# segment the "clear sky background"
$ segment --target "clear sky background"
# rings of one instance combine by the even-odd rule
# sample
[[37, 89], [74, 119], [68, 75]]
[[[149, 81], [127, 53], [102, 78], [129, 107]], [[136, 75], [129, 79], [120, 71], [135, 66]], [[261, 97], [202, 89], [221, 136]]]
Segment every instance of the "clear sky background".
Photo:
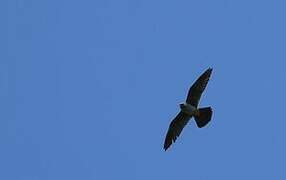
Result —
[[[51, 0], [47, 1], [29, 0], [3, 0], [0, 7], [1, 19], [0, 89], [0, 179], [7, 180], [145, 180], [160, 179], [227, 180], [268, 179], [286, 180], [286, 120], [285, 115], [286, 67], [286, 2], [282, 0], [205, 0], [201, 1], [125, 0]], [[209, 67], [213, 67], [213, 74], [201, 102], [201, 106], [212, 106], [214, 110], [213, 118], [206, 128], [198, 129], [193, 121], [186, 126], [177, 142], [166, 153], [163, 149], [163, 143], [168, 126], [179, 110], [178, 104], [185, 100], [188, 89], [197, 77]]]

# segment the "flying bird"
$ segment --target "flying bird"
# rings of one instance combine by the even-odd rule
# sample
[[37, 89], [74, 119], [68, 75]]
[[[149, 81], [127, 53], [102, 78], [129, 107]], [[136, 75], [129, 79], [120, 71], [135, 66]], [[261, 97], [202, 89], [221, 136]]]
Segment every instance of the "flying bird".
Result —
[[169, 126], [169, 128], [165, 138], [164, 147], [165, 152], [169, 147], [170, 147], [172, 143], [176, 141], [183, 129], [192, 117], [194, 117], [194, 119], [198, 127], [201, 128], [205, 126], [211, 119], [212, 113], [212, 109], [213, 108], [209, 107], [198, 108], [199, 101], [203, 92], [205, 89], [207, 85], [210, 78], [212, 72], [212, 68], [208, 68], [195, 82], [190, 88], [188, 92], [187, 98], [185, 103], [182, 103], [178, 106], [180, 106], [180, 111], [177, 115], [172, 121]]

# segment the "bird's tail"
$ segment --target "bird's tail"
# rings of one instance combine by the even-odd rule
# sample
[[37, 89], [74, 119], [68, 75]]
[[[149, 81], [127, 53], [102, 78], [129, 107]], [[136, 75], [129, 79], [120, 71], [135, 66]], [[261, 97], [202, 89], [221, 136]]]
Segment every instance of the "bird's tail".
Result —
[[198, 127], [201, 128], [205, 126], [211, 119], [212, 115], [212, 111], [211, 107], [206, 107], [204, 108], [199, 108], [198, 110], [198, 114], [194, 116], [194, 118]]

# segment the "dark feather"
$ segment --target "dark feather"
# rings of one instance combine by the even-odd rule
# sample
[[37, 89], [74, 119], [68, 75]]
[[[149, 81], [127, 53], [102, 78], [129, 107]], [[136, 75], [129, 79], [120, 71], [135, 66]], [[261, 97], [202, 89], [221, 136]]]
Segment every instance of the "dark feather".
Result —
[[165, 151], [170, 147], [172, 143], [176, 141], [177, 138], [181, 133], [183, 129], [188, 122], [191, 117], [181, 111], [179, 113], [170, 124], [169, 127], [168, 131], [166, 135], [164, 146]]
[[193, 105], [191, 106], [197, 107], [202, 94], [206, 87], [212, 72], [212, 68], [209, 68], [199, 77], [191, 87], [189, 90], [186, 102], [189, 104]]
[[199, 111], [198, 115], [194, 116], [194, 118], [198, 127], [201, 128], [207, 125], [211, 119], [212, 115], [212, 108], [210, 107], [206, 107], [204, 108], [200, 108], [198, 109]]

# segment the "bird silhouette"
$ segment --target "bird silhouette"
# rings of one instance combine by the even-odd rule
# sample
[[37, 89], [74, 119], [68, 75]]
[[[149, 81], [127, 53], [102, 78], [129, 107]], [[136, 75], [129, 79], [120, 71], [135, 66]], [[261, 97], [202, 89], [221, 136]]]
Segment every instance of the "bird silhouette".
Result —
[[175, 142], [181, 133], [183, 129], [192, 117], [194, 117], [196, 123], [199, 128], [201, 128], [205, 126], [211, 119], [212, 115], [212, 109], [213, 108], [209, 107], [198, 108], [198, 106], [201, 96], [207, 85], [210, 78], [212, 72], [212, 68], [208, 68], [195, 82], [190, 88], [188, 92], [187, 98], [185, 103], [181, 103], [180, 106], [180, 111], [177, 115], [172, 121], [169, 126], [168, 132], [167, 132], [164, 144], [164, 149], [165, 151], [170, 147], [173, 142]]

